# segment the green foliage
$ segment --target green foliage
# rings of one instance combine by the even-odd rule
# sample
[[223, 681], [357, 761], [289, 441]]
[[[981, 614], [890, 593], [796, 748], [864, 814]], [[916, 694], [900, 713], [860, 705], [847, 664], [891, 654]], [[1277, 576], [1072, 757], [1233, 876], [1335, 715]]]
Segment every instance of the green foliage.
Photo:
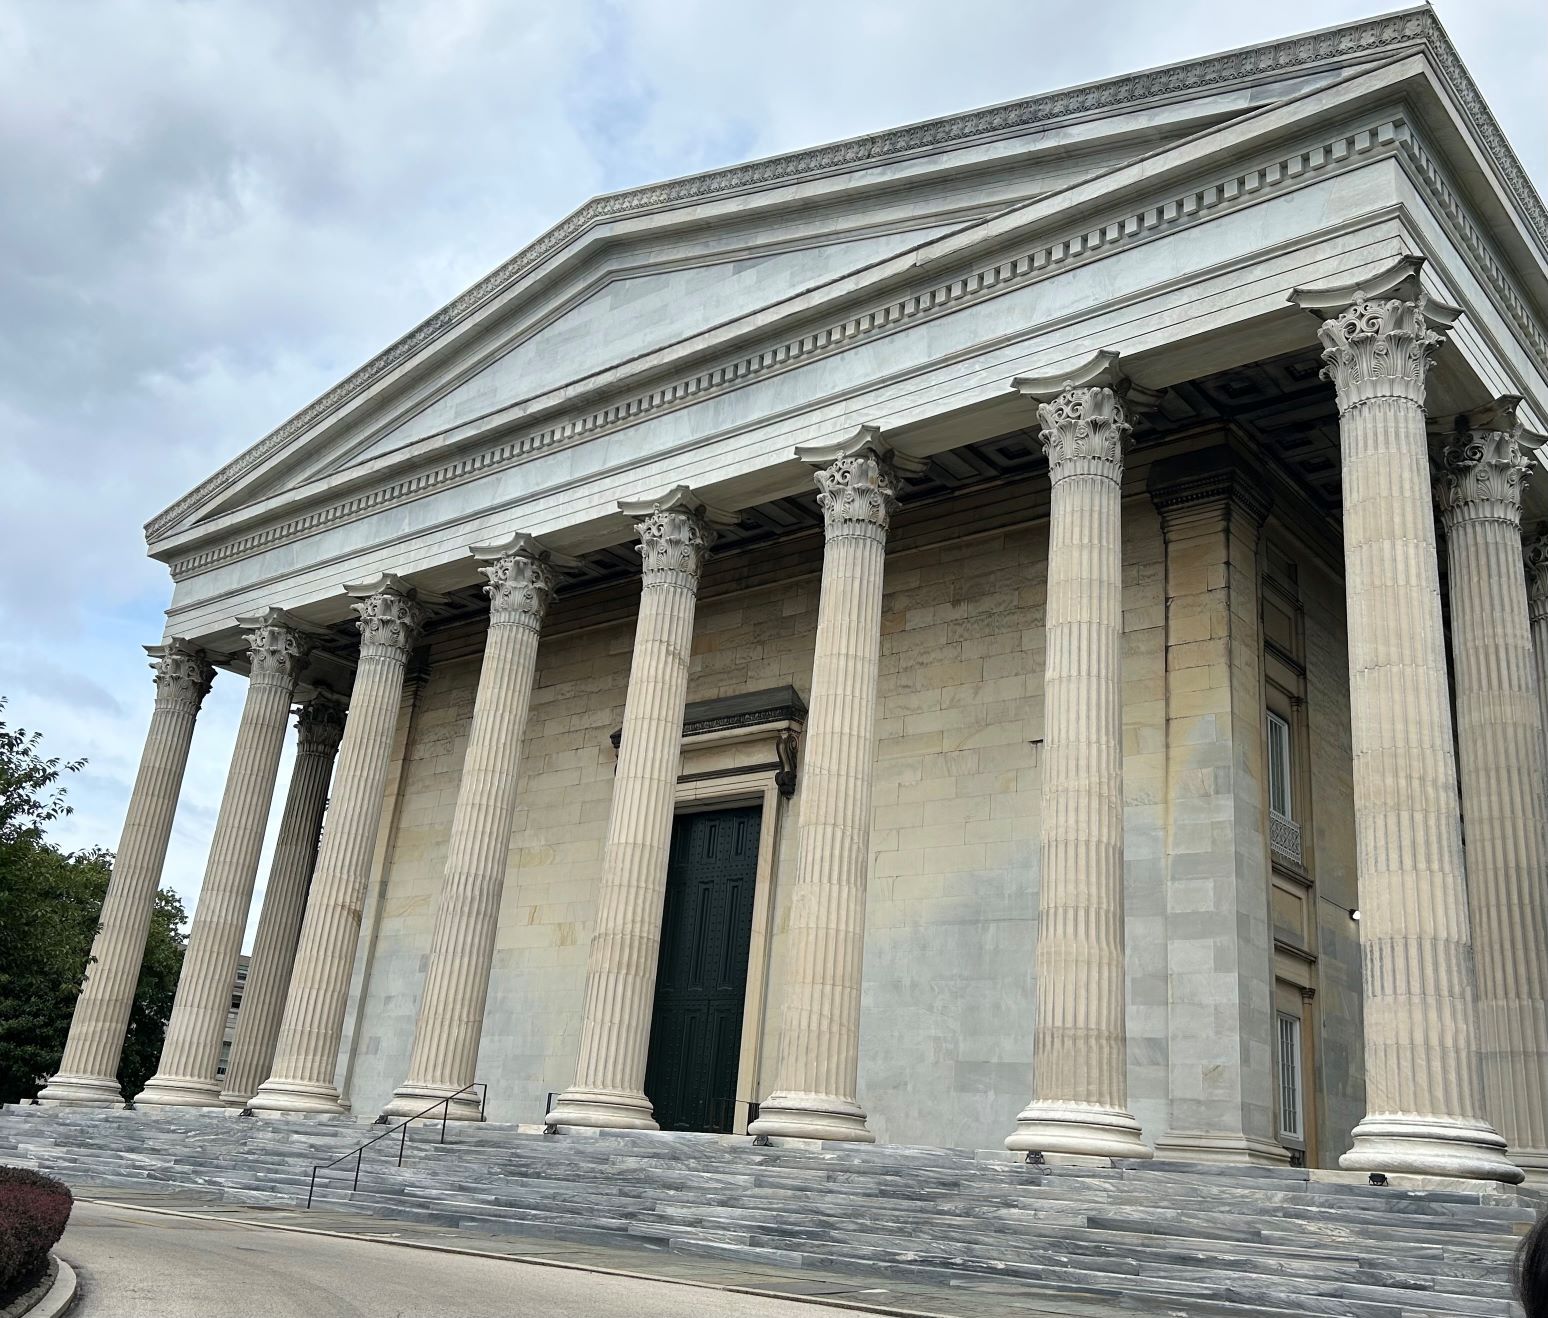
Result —
[[[59, 781], [63, 773], [77, 771], [85, 761], [65, 762], [39, 754], [39, 735], [10, 727], [0, 717], [0, 1102], [15, 1102], [32, 1096], [59, 1062], [111, 873], [113, 855], [99, 848], [68, 854], [46, 841], [42, 825], [69, 812]], [[184, 910], [174, 893], [159, 892], [119, 1073], [128, 1095], [135, 1094], [154, 1071], [182, 960]]]

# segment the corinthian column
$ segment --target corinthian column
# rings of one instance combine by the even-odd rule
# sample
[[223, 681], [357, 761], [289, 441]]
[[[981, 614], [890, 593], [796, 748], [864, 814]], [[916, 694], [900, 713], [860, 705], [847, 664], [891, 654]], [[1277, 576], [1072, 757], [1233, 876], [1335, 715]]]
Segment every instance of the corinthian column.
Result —
[[845, 443], [796, 450], [799, 458], [815, 465], [826, 538], [805, 749], [798, 860], [787, 934], [787, 976], [775, 1087], [748, 1131], [753, 1135], [873, 1142], [856, 1097], [866, 896], [869, 875], [876, 702], [886, 539], [899, 485], [899, 471], [918, 472], [924, 464], [894, 455], [876, 427], [866, 426]]
[[1436, 490], [1446, 534], [1468, 902], [1474, 940], [1484, 1107], [1507, 1142], [1517, 1166], [1548, 1172], [1548, 862], [1544, 833], [1544, 741], [1521, 556], [1520, 513], [1526, 463], [1511, 398], [1495, 408], [1494, 428], [1463, 429], [1446, 444]]
[[655, 502], [620, 502], [620, 510], [636, 520], [643, 563], [642, 590], [588, 972], [576, 1079], [547, 1117], [553, 1125], [656, 1129], [650, 1102], [643, 1092], [658, 955], [698, 583], [719, 515], [712, 513], [683, 485]]
[[215, 673], [202, 652], [177, 638], [166, 645], [147, 647], [155, 674], [155, 703], [100, 918], [59, 1069], [39, 1095], [43, 1101], [117, 1107], [123, 1101], [117, 1073], [197, 714]]
[[270, 1070], [316, 856], [329, 785], [345, 719], [343, 701], [321, 689], [299, 712], [296, 758], [282, 816], [220, 1100], [228, 1106], [244, 1107]]
[[1417, 279], [1422, 258], [1407, 257], [1366, 283], [1295, 291], [1291, 300], [1319, 317], [1325, 376], [1336, 386], [1340, 428], [1358, 878], [1361, 914], [1367, 1110], [1340, 1165], [1350, 1169], [1520, 1181], [1523, 1173], [1505, 1157], [1505, 1143], [1485, 1118], [1481, 1088], [1474, 976], [1440, 600], [1424, 409], [1426, 368], [1457, 311], [1427, 301]]
[[268, 817], [293, 694], [309, 644], [281, 611], [272, 609], [259, 616], [238, 620], [247, 628], [250, 665], [249, 685], [157, 1073], [136, 1098], [136, 1104], [171, 1106], [218, 1106], [220, 1087], [215, 1075]]
[[248, 1105], [256, 1111], [339, 1113], [346, 1111], [335, 1084], [337, 1059], [364, 899], [380, 816], [407, 660], [420, 632], [424, 614], [412, 587], [394, 575], [385, 574], [371, 582], [345, 588], [357, 601], [361, 646], [333, 788], [333, 798], [307, 904], [271, 1074]]
[[[489, 565], [479, 569], [489, 578], [490, 622], [454, 816], [443, 883], [438, 897], [428, 963], [407, 1077], [384, 1110], [391, 1116], [410, 1116], [474, 1083], [517, 794], [522, 745], [533, 685], [540, 628], [554, 589], [552, 554], [528, 536], [518, 535], [505, 544], [470, 551]], [[476, 1094], [465, 1093], [447, 1107], [452, 1119], [479, 1119], [482, 1111]]]
[[1122, 400], [1128, 384], [1118, 372], [1116, 353], [1102, 352], [1068, 375], [1016, 380], [1018, 391], [1037, 400], [1052, 482], [1046, 616], [1045, 712], [1039, 920], [1035, 962], [1036, 1006], [1033, 1096], [1005, 1145], [1012, 1150], [1148, 1159], [1138, 1123], [1127, 1111], [1121, 644], [1122, 622], [1122, 483], [1125, 446], [1131, 426]]
[[1538, 525], [1535, 534], [1525, 538], [1523, 549], [1527, 584], [1529, 620], [1539, 705], [1548, 721], [1548, 524]]

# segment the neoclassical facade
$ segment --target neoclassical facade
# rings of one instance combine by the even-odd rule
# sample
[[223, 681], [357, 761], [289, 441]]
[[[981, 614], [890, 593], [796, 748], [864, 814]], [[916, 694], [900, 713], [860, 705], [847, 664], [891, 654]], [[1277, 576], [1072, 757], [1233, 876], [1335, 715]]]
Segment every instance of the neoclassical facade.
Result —
[[[1514, 1181], [1548, 1171], [1548, 894], [1543, 699], [1548, 682], [1548, 480], [1536, 451], [1548, 413], [1548, 214], [1428, 8], [593, 200], [148, 524], [149, 547], [174, 580], [149, 731], [92, 962], [48, 1101], [408, 1116], [437, 1101], [500, 1121], [1007, 1148], [1031, 1153], [1316, 1165]], [[217, 672], [248, 692], [159, 1070], [140, 1095], [122, 1095], [114, 1076], [198, 706]], [[222, 1035], [271, 810], [283, 810], [229, 1064], [217, 1082]], [[277, 769], [295, 710], [296, 764], [278, 807]]]

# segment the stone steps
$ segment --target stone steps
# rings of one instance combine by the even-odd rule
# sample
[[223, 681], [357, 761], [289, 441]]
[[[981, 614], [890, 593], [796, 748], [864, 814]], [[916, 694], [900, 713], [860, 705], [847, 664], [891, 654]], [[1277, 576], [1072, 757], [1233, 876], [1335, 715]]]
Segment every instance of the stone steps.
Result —
[[[318, 1206], [492, 1234], [583, 1241], [952, 1284], [1021, 1283], [1037, 1293], [1110, 1296], [1114, 1307], [1152, 1313], [1338, 1315], [1342, 1318], [1409, 1318], [1416, 1314], [1502, 1316], [1512, 1313], [1507, 1279], [1510, 1253], [1539, 1203], [1537, 1195], [1471, 1184], [1427, 1192], [1315, 1179], [1300, 1169], [1200, 1168], [1169, 1163], [1045, 1168], [959, 1151], [872, 1147], [798, 1146], [764, 1148], [725, 1137], [623, 1134], [547, 1137], [494, 1126], [450, 1125], [443, 1145], [438, 1124], [413, 1128], [401, 1171], [396, 1135], [365, 1152], [358, 1193], [352, 1160], [318, 1174]], [[377, 1131], [348, 1122], [248, 1119], [196, 1112], [142, 1114], [58, 1109], [0, 1109], [0, 1160], [22, 1160], [83, 1183], [198, 1189], [239, 1203], [303, 1203], [313, 1165], [337, 1157]]]

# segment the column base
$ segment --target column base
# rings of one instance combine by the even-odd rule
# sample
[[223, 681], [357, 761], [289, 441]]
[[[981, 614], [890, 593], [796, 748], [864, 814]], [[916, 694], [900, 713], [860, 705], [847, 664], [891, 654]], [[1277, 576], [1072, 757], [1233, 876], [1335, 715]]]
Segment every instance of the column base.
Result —
[[[456, 1092], [459, 1086], [416, 1085], [405, 1083], [397, 1088], [392, 1097], [382, 1110], [384, 1116], [401, 1120], [416, 1117]], [[450, 1121], [482, 1121], [484, 1116], [480, 1108], [476, 1091], [469, 1091], [460, 1094], [446, 1105], [446, 1114]], [[428, 1121], [440, 1119], [442, 1108], [436, 1107], [424, 1118]]]
[[1507, 1157], [1504, 1139], [1486, 1123], [1436, 1116], [1375, 1115], [1364, 1118], [1352, 1132], [1353, 1147], [1339, 1158], [1341, 1168], [1348, 1170], [1492, 1180], [1516, 1185], [1524, 1179], [1524, 1171]]
[[61, 1073], [51, 1077], [43, 1090], [37, 1096], [41, 1104], [76, 1105], [123, 1108], [124, 1100], [118, 1080], [103, 1076], [71, 1075]]
[[1247, 1136], [1238, 1132], [1170, 1132], [1155, 1143], [1155, 1157], [1164, 1159], [1211, 1164], [1226, 1164], [1286, 1167], [1290, 1165], [1290, 1152], [1276, 1142]]
[[575, 1087], [564, 1092], [544, 1119], [547, 1125], [654, 1131], [660, 1129], [654, 1120], [650, 1100], [642, 1093]]
[[220, 1103], [227, 1107], [242, 1109], [246, 1108], [252, 1098], [252, 1094], [243, 1094], [230, 1090], [222, 1090], [219, 1096]]
[[335, 1085], [276, 1079], [263, 1083], [246, 1105], [257, 1113], [349, 1115], [349, 1105], [341, 1100]]
[[215, 1081], [190, 1077], [158, 1076], [152, 1078], [134, 1100], [135, 1106], [202, 1107], [222, 1107], [219, 1086]]
[[1006, 1148], [1018, 1152], [1059, 1153], [1122, 1159], [1151, 1159], [1153, 1151], [1142, 1141], [1139, 1123], [1126, 1111], [1089, 1104], [1033, 1100], [1017, 1119], [1017, 1127], [1005, 1141]]
[[875, 1135], [867, 1129], [865, 1112], [853, 1100], [827, 1095], [782, 1092], [773, 1094], [759, 1106], [759, 1117], [748, 1126], [748, 1135], [759, 1136], [869, 1143], [875, 1143]]

